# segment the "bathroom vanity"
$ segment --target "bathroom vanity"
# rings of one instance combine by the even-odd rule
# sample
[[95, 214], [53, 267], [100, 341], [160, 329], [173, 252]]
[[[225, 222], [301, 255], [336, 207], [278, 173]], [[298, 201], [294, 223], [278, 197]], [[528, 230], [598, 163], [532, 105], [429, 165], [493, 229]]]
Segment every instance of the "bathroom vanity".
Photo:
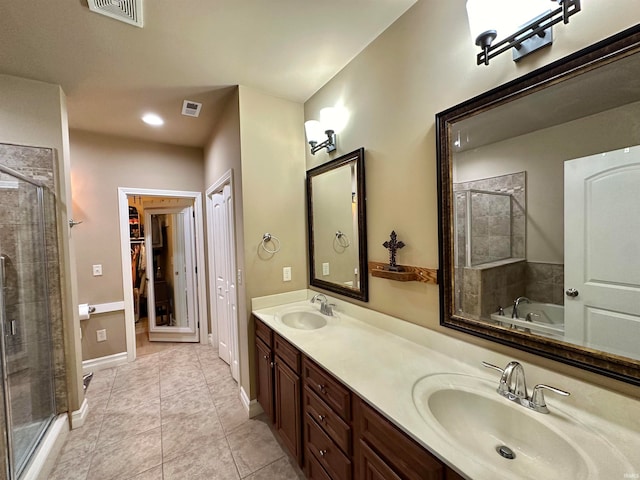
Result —
[[[524, 367], [531, 393], [536, 382], [572, 392], [570, 397], [559, 397], [550, 392], [547, 397], [548, 415], [524, 407], [496, 393], [501, 375], [482, 366], [483, 360], [502, 367], [514, 359], [334, 298], [328, 300], [336, 305], [333, 316], [323, 315], [309, 300], [314, 292], [304, 291], [253, 299], [258, 393], [257, 400], [271, 419], [280, 439], [310, 479], [491, 479], [577, 478], [594, 480], [640, 474], [640, 401], [525, 363]], [[505, 457], [510, 450], [516, 458]]]
[[264, 322], [254, 316], [258, 394], [258, 401], [274, 424], [282, 442], [304, 470], [307, 478], [323, 480], [348, 480], [354, 478], [378, 479], [455, 480], [463, 478], [400, 430], [355, 393], [274, 331]]

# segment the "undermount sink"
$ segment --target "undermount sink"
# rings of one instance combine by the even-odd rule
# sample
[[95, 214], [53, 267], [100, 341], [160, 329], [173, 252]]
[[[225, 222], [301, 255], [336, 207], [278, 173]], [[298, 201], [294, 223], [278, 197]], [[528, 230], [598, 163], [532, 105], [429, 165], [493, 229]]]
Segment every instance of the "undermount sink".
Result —
[[[493, 472], [492, 478], [542, 479], [547, 478], [578, 478], [583, 479], [620, 478], [632, 467], [614, 446], [594, 432], [585, 427], [571, 416], [555, 409], [549, 414], [543, 414], [529, 410], [496, 394], [497, 379], [494, 383], [477, 377], [460, 374], [436, 374], [420, 378], [413, 387], [413, 400], [416, 408], [425, 421], [446, 441], [467, 458]], [[615, 476], [614, 472], [620, 472], [620, 477]]]
[[292, 328], [303, 330], [313, 330], [321, 328], [327, 325], [327, 321], [321, 314], [311, 310], [297, 310], [284, 313], [279, 316], [280, 320], [286, 325]]

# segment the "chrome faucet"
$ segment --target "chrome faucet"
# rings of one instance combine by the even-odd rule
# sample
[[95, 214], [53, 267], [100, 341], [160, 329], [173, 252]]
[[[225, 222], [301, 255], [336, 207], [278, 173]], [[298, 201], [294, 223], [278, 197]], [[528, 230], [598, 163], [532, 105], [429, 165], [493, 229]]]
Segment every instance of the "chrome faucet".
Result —
[[320, 312], [325, 315], [329, 316], [333, 316], [333, 308], [336, 305], [329, 303], [327, 297], [323, 294], [320, 293], [313, 296], [310, 303], [315, 303], [316, 301], [320, 301]]
[[521, 302], [530, 303], [532, 302], [526, 297], [522, 296], [520, 296], [514, 301], [511, 318], [515, 319], [519, 318], [519, 316], [518, 307]]
[[523, 366], [519, 362], [513, 361], [509, 362], [504, 369], [483, 361], [483, 366], [502, 372], [497, 391], [500, 395], [525, 407], [541, 413], [549, 413], [544, 396], [544, 390], [548, 390], [563, 396], [567, 396], [571, 393], [543, 384], [539, 384], [535, 386], [531, 397], [528, 396]]

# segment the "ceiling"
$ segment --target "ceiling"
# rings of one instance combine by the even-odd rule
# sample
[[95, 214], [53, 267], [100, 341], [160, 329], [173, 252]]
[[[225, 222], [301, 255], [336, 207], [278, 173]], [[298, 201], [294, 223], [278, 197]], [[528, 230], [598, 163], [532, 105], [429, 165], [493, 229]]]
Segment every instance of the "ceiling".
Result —
[[[245, 85], [275, 96], [303, 103], [412, 5], [415, 0], [143, 0], [144, 25], [142, 29], [90, 11], [85, 0], [25, 1], [0, 0], [2, 4], [0, 19], [0, 73], [59, 84], [66, 93], [70, 127], [85, 130], [181, 145], [200, 147], [204, 146], [224, 105], [235, 85]], [[184, 117], [180, 113], [184, 99], [204, 103], [199, 118]], [[164, 127], [151, 127], [141, 122], [140, 117], [149, 110], [161, 115], [165, 121]]]

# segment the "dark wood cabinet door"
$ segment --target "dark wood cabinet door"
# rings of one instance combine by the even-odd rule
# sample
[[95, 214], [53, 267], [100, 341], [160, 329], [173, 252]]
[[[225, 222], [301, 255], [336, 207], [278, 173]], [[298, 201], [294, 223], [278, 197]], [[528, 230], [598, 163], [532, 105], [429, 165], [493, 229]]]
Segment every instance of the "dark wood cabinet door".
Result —
[[363, 480], [403, 480], [364, 442], [360, 441], [359, 449], [356, 450], [359, 452], [359, 457], [356, 461], [358, 462], [358, 470], [360, 473], [360, 478]]
[[297, 459], [299, 465], [302, 466], [301, 418], [301, 384], [300, 377], [293, 372], [279, 357], [276, 357], [275, 368], [275, 423], [276, 429], [283, 443], [288, 449], [292, 456]]
[[355, 447], [356, 467], [357, 473], [356, 478], [363, 479], [367, 473], [360, 470], [363, 463], [362, 458], [365, 454], [364, 445], [375, 453], [389, 469], [393, 471], [396, 477], [381, 477], [390, 479], [401, 478], [405, 480], [442, 480], [445, 475], [444, 465], [426, 450], [411, 439], [390, 422], [362, 400], [358, 398], [354, 403], [354, 427], [357, 440]]
[[257, 395], [257, 400], [267, 415], [273, 424], [274, 421], [274, 402], [273, 379], [272, 356], [271, 349], [256, 337], [256, 351]]

